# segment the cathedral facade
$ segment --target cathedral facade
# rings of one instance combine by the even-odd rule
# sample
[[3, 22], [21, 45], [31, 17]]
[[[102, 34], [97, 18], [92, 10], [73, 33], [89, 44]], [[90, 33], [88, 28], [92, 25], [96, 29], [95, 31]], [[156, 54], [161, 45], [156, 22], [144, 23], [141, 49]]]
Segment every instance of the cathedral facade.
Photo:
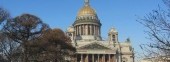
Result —
[[111, 28], [108, 33], [108, 40], [102, 40], [101, 35], [101, 29], [102, 23], [101, 25], [100, 20], [97, 15], [97, 14], [93, 8], [92, 9], [89, 3], [89, 0], [85, 0], [85, 3], [83, 7], [81, 8], [76, 17], [76, 19], [72, 26], [68, 27], [67, 32], [72, 41], [72, 45], [77, 49], [76, 54], [74, 59], [73, 60], [72, 58], [73, 62], [134, 62], [134, 56], [133, 49], [130, 42], [130, 39], [128, 39], [123, 42], [119, 42], [118, 39], [118, 33], [116, 29], [115, 28]]

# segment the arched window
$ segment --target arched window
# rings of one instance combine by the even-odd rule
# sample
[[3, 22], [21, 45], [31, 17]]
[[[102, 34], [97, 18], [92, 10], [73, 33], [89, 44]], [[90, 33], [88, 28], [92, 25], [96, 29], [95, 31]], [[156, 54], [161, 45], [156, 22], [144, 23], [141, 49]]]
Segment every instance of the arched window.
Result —
[[128, 62], [128, 59], [125, 57], [123, 57], [122, 60], [124, 62]]
[[116, 41], [116, 36], [114, 35], [112, 35], [112, 41]]

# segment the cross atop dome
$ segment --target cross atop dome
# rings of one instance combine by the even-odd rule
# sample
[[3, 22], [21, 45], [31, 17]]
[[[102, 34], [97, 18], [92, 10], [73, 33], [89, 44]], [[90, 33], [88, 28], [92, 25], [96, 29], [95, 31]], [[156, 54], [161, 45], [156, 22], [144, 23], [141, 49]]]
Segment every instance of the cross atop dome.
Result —
[[85, 6], [88, 6], [89, 4], [89, 0], [85, 0]]

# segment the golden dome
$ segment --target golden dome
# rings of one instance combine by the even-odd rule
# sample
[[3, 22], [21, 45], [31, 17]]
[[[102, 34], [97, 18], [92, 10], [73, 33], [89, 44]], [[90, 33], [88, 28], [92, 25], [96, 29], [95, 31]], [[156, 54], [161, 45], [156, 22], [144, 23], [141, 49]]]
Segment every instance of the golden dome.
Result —
[[88, 5], [89, 6], [85, 6], [79, 10], [81, 11], [78, 12], [78, 16], [83, 16], [87, 15], [96, 16], [96, 13], [94, 9], [93, 9]]

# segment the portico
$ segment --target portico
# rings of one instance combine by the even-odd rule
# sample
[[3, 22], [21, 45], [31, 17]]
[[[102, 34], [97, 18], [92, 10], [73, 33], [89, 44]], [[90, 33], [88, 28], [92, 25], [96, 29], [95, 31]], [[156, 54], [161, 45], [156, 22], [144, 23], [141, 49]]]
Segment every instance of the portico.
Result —
[[116, 62], [115, 58], [116, 60], [116, 50], [112, 49], [109, 48], [97, 42], [93, 42], [93, 43], [86, 45], [82, 46], [78, 48], [77, 49], [75, 61], [78, 62]]
[[78, 54], [76, 55], [77, 57], [76, 61], [79, 62], [115, 62], [115, 55], [113, 54]]

